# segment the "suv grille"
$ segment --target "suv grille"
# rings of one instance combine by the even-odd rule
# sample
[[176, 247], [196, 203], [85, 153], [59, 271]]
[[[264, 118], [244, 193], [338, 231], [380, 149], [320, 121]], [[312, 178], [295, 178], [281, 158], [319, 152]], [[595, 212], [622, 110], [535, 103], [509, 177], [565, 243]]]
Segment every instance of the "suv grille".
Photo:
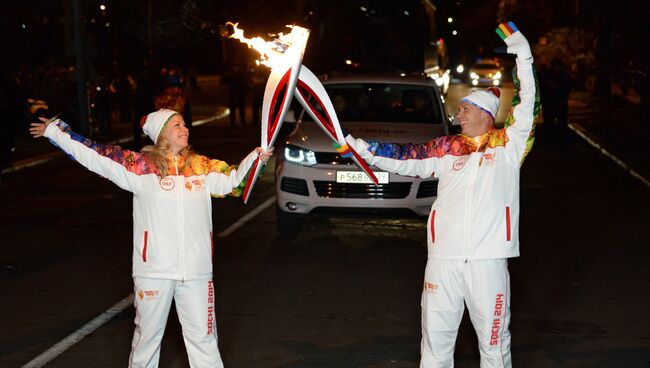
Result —
[[344, 164], [355, 164], [350, 158], [345, 158], [341, 157], [338, 153], [334, 152], [316, 152], [315, 155], [317, 163], [322, 164], [329, 164], [333, 163]]
[[287, 177], [283, 177], [281, 183], [281, 190], [287, 192], [300, 195], [307, 196], [309, 195], [307, 184], [306, 180]]
[[417, 198], [421, 198], [430, 197], [436, 196], [437, 194], [438, 181], [436, 180], [432, 180], [434, 181], [424, 181], [420, 183], [417, 194]]
[[373, 184], [354, 184], [338, 183], [330, 181], [314, 181], [314, 185], [317, 193], [320, 197], [341, 198], [360, 198], [393, 199], [406, 198], [409, 194], [411, 189], [412, 183], [398, 183], [380, 184], [376, 186]]

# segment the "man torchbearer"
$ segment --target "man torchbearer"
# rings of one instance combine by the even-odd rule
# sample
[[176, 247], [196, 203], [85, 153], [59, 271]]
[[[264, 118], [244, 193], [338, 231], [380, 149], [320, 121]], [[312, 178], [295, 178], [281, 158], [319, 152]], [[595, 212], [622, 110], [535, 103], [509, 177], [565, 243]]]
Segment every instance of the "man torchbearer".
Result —
[[421, 367], [453, 367], [453, 356], [458, 328], [466, 305], [478, 337], [482, 368], [491, 367], [511, 367], [510, 340], [510, 283], [507, 258], [520, 256], [518, 236], [520, 203], [519, 196], [520, 165], [532, 146], [534, 117], [539, 108], [539, 102], [533, 68], [533, 59], [528, 42], [512, 22], [498, 26], [497, 32], [507, 45], [507, 52], [517, 56], [514, 77], [515, 92], [512, 110], [508, 117], [504, 128], [496, 129], [494, 124], [499, 104], [500, 91], [496, 88], [474, 89], [463, 98], [456, 116], [462, 128], [459, 135], [439, 137], [424, 144], [400, 144], [373, 142], [368, 143], [348, 135], [346, 141], [370, 164], [394, 173], [425, 178], [434, 175], [439, 178], [438, 196], [432, 207], [427, 225], [428, 255], [422, 298], [422, 320]]

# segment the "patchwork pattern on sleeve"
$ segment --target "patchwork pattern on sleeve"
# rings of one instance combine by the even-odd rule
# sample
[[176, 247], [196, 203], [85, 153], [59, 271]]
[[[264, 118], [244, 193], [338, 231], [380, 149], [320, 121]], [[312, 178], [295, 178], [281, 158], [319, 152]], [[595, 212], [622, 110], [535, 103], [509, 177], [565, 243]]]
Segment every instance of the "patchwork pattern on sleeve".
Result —
[[[215, 159], [211, 159], [205, 156], [195, 155], [191, 162], [190, 166], [185, 168], [184, 174], [187, 176], [196, 175], [207, 175], [211, 173], [220, 173], [229, 176], [233, 170], [235, 170], [239, 167], [236, 165], [230, 165], [223, 161]], [[228, 194], [229, 196], [240, 197], [243, 193], [249, 174], [247, 173], [243, 180]], [[212, 197], [219, 198], [226, 197], [223, 195], [218, 195], [212, 194]]]
[[118, 146], [114, 146], [101, 144], [72, 131], [67, 124], [63, 126], [59, 126], [61, 130], [65, 132], [70, 136], [72, 140], [76, 141], [95, 151], [100, 155], [108, 158], [124, 167], [129, 171], [138, 175], [153, 174], [159, 174], [158, 170], [152, 162], [146, 158], [146, 156], [140, 153], [124, 149]]
[[376, 146], [375, 155], [400, 160], [417, 159], [440, 158], [447, 155], [460, 156], [467, 155], [476, 150], [477, 147], [473, 141], [461, 135], [454, 135], [452, 136], [445, 136], [436, 138], [426, 143], [418, 144], [400, 144], [392, 143], [370, 142], [371, 146]]
[[[521, 89], [521, 85], [517, 75], [517, 67], [515, 66], [512, 71], [513, 83], [513, 88], [512, 107], [505, 121], [504, 128], [506, 128], [516, 123], [513, 114], [513, 110], [517, 105], [521, 103], [521, 99], [519, 93]], [[541, 108], [541, 98], [538, 79], [535, 67], [533, 64], [533, 75], [535, 83], [535, 98], [533, 110], [533, 122], [535, 123], [538, 119]], [[521, 162], [522, 165], [524, 160], [532, 148], [535, 140], [535, 125], [534, 123], [529, 136], [526, 142], [526, 147]]]

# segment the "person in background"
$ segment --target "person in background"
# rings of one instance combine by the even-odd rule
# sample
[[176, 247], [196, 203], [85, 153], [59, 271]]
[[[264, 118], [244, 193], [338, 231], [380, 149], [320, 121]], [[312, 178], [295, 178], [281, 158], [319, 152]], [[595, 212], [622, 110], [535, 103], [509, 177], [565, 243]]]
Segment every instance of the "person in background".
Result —
[[544, 123], [544, 130], [549, 133], [549, 137], [551, 141], [556, 141], [564, 138], [567, 133], [568, 104], [569, 96], [573, 83], [571, 78], [567, 72], [564, 64], [560, 58], [553, 58], [549, 69], [540, 74], [540, 90], [542, 98], [544, 102], [542, 112]]
[[224, 76], [224, 83], [229, 87], [229, 105], [231, 126], [236, 126], [236, 118], [239, 114], [240, 125], [246, 126], [246, 117], [245, 106], [246, 98], [249, 88], [249, 80], [246, 69], [237, 61], [235, 61], [232, 66], [230, 71]]

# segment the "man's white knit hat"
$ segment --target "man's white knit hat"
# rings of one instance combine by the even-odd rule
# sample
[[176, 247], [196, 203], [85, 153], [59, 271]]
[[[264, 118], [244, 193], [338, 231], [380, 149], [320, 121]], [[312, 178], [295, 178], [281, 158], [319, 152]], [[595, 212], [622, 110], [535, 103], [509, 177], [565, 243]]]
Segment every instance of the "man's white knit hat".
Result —
[[154, 143], [157, 143], [158, 138], [166, 124], [174, 115], [178, 114], [177, 112], [169, 109], [160, 109], [160, 110], [150, 113], [144, 117], [141, 121], [141, 125], [144, 132]]
[[461, 99], [461, 103], [466, 102], [470, 103], [476, 106], [489, 113], [495, 120], [498, 111], [499, 105], [500, 90], [495, 87], [490, 87], [486, 89], [472, 89], [465, 97]]

